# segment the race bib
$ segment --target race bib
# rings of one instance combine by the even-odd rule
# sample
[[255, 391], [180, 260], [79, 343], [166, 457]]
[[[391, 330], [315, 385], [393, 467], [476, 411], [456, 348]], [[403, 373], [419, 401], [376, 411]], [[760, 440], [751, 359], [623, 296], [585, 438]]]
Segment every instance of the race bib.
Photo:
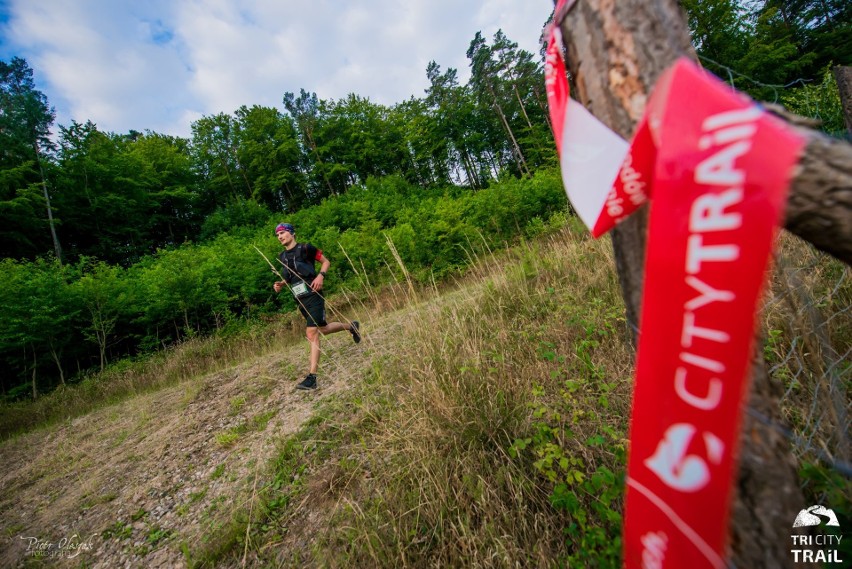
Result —
[[293, 293], [295, 297], [300, 297], [306, 295], [311, 291], [307, 284], [303, 281], [289, 287]]

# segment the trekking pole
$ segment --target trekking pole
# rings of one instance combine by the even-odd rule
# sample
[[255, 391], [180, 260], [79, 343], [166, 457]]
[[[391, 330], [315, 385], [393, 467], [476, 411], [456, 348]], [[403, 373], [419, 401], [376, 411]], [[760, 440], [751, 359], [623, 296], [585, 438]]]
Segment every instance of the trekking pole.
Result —
[[[254, 249], [261, 255], [270, 267], [274, 274], [276, 274], [282, 281], [286, 282], [283, 276], [275, 267], [264, 253], [257, 247], [253, 245]], [[320, 347], [320, 353], [326, 356], [326, 358], [329, 362], [333, 362], [332, 365], [340, 369], [344, 369], [338, 363], [328, 356], [328, 354], [324, 348]], [[282, 262], [281, 264], [290, 271], [293, 275], [297, 277], [306, 285], [308, 285], [304, 278], [295, 271]], [[307, 312], [307, 308], [304, 304], [295, 294], [294, 297], [301, 307]], [[325, 298], [317, 291], [313, 291], [318, 295], [325, 301]], [[322, 337], [328, 336], [325, 334], [317, 328]], [[344, 316], [342, 317], [350, 323], [352, 322]]]
[[[280, 278], [282, 282], [286, 282], [286, 280], [283, 276], [275, 267], [264, 253], [260, 249], [253, 245], [254, 249], [264, 258], [270, 267], [273, 272]], [[282, 263], [282, 265], [289, 270], [304, 283], [307, 285], [306, 281], [297, 273]], [[295, 300], [301, 305], [303, 309], [307, 310], [307, 308], [298, 297], [294, 295]], [[325, 300], [319, 292], [315, 291], [314, 292], [319, 295]]]
[[253, 245], [254, 249], [261, 255], [268, 264], [273, 272], [283, 281], [285, 280], [281, 274], [269, 260], [266, 256], [260, 249]]
[[[327, 307], [332, 314], [344, 320], [348, 324], [352, 324], [351, 320], [332, 306], [320, 291], [316, 291], [312, 291], [325, 301]], [[286, 279], [276, 269], [269, 259], [257, 247], [253, 245], [255, 249], [266, 261], [270, 266], [274, 273], [280, 277], [282, 281]], [[287, 265], [278, 259], [279, 263], [307, 286], [310, 287], [304, 277]], [[304, 308], [304, 304], [296, 297], [295, 298]]]

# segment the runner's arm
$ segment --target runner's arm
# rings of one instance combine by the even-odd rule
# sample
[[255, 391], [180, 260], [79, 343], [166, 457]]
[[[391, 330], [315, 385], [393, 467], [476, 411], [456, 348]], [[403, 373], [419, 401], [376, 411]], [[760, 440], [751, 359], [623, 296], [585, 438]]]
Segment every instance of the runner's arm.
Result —
[[324, 282], [324, 275], [330, 267], [330, 262], [328, 258], [323, 254], [319, 253], [317, 258], [321, 263], [320, 271], [312, 282], [311, 287], [315, 292], [321, 290]]

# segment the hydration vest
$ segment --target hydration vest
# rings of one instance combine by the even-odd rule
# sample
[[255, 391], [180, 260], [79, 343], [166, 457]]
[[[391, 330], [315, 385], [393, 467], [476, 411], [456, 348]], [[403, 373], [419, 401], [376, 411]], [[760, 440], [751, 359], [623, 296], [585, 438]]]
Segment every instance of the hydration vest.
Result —
[[279, 259], [286, 267], [282, 275], [289, 284], [295, 284], [303, 280], [309, 285], [316, 276], [314, 260], [308, 260], [305, 245], [299, 242], [293, 249], [288, 251], [286, 250], [279, 254]]

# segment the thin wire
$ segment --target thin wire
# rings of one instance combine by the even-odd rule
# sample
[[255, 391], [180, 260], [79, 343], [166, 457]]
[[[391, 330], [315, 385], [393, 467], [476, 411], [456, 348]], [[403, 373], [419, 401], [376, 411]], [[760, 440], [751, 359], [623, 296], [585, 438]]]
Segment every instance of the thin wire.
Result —
[[[329, 309], [333, 314], [342, 318], [350, 325], [352, 321], [333, 307], [319, 291], [311, 288], [311, 290], [321, 298]], [[280, 264], [289, 270], [294, 275], [302, 281], [306, 286], [310, 287], [305, 278], [285, 264], [278, 257], [277, 259]], [[264, 258], [270, 266], [275, 274], [280, 277], [282, 281], [286, 282], [286, 279], [275, 268], [266, 256], [256, 247], [255, 248]], [[307, 312], [307, 308], [303, 303], [295, 294], [294, 297]], [[327, 335], [320, 331], [323, 336]]]
[[728, 75], [730, 85], [735, 88], [733, 75], [741, 77], [758, 86], [772, 89], [775, 97], [773, 103], [778, 103], [779, 89], [785, 89], [800, 83], [803, 85], [813, 80], [800, 78], [786, 84], [770, 84], [764, 83], [749, 76], [733, 69], [710, 58], [698, 54], [699, 61], [710, 63], [726, 71]]
[[[821, 450], [812, 445], [812, 439], [818, 429], [815, 428], [809, 440], [804, 439], [785, 427], [769, 418], [751, 406], [746, 406], [746, 412], [751, 416], [770, 427], [783, 436], [803, 452], [814, 452], [819, 459], [827, 465], [848, 478], [852, 478], [852, 463], [837, 461]], [[785, 364], [792, 357], [796, 359], [799, 364], [799, 370], [793, 379], [797, 379], [804, 369], [804, 365], [799, 358], [799, 354], [795, 349], [798, 338], [794, 338], [791, 347], [784, 360], [769, 370], [770, 375]], [[852, 347], [840, 358], [831, 364], [825, 374], [830, 372], [849, 356]], [[794, 388], [795, 382], [791, 382], [790, 386], [780, 401], [785, 400]], [[628, 320], [628, 325], [636, 332], [637, 338], [641, 335], [641, 330]], [[814, 398], [814, 406], [816, 406], [817, 398], [815, 393]], [[811, 419], [815, 410], [811, 409]]]
[[806, 451], [814, 452], [817, 457], [827, 465], [848, 478], [852, 478], [852, 463], [836, 461], [822, 450], [809, 445], [805, 446], [805, 441], [800, 437], [790, 430], [780, 425], [760, 412], [751, 407], [747, 407], [746, 411], [750, 416], [771, 428], [798, 446]]

